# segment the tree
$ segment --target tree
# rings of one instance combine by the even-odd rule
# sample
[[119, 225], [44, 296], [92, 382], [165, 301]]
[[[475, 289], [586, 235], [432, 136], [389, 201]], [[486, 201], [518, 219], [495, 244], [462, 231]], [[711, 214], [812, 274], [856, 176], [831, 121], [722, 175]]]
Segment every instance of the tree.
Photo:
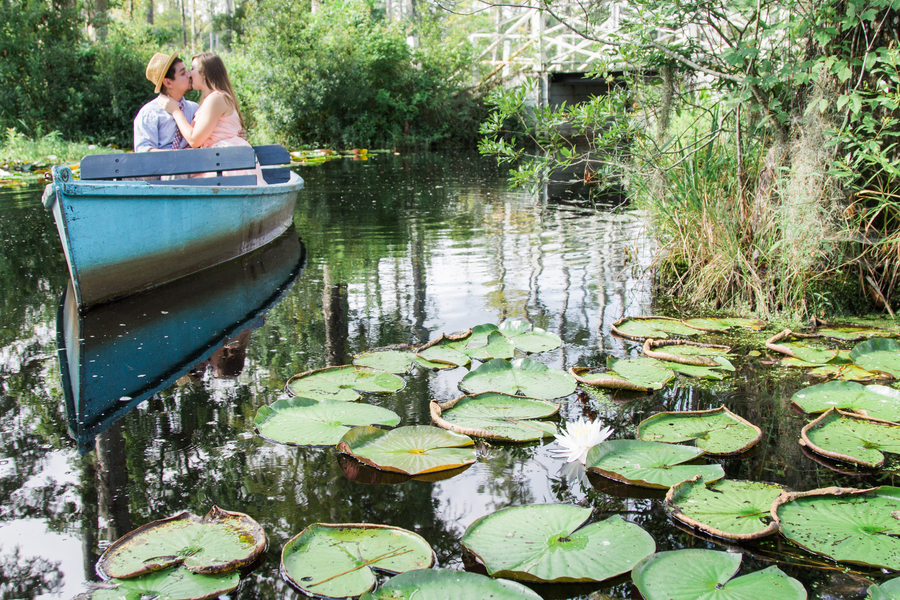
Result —
[[[652, 209], [656, 234], [666, 246], [660, 266], [661, 281], [686, 299], [733, 308], [747, 306], [764, 315], [780, 313], [802, 315], [814, 311], [809, 302], [837, 304], [820, 292], [823, 284], [833, 292], [846, 278], [853, 264], [882, 298], [888, 298], [897, 280], [896, 267], [859, 259], [867, 253], [849, 244], [834, 244], [834, 237], [846, 236], [875, 215], [896, 214], [893, 198], [897, 180], [891, 159], [900, 127], [894, 115], [898, 105], [898, 51], [896, 22], [899, 3], [894, 0], [824, 0], [814, 3], [800, 1], [698, 0], [674, 3], [651, 0], [631, 2], [622, 28], [612, 32], [603, 26], [609, 7], [588, 3], [541, 0], [538, 8], [583, 37], [609, 46], [609, 63], [595, 66], [596, 75], [606, 74], [613, 64], [628, 71], [630, 90], [584, 106], [527, 112], [516, 93], [500, 92], [494, 98], [496, 113], [484, 127], [483, 151], [511, 160], [523, 159], [523, 150], [504, 137], [504, 124], [515, 118], [532, 130], [539, 152], [518, 166], [518, 182], [583, 157], [555, 129], [559, 120], [573, 120], [583, 133], [607, 132], [612, 115], [620, 132], [630, 135], [629, 160], [603, 162], [628, 180], [632, 192]], [[608, 152], [622, 137], [595, 136], [591, 150]], [[698, 240], [707, 228], [716, 228], [718, 240], [701, 241], [705, 251], [697, 252]], [[848, 195], [859, 214], [849, 222], [845, 211]], [[872, 200], [869, 183], [878, 181], [877, 199]], [[730, 227], [709, 220], [727, 215]], [[671, 127], [673, 114], [683, 121], [675, 131]], [[881, 228], [879, 243], [894, 232]], [[866, 190], [867, 203], [854, 201]]]

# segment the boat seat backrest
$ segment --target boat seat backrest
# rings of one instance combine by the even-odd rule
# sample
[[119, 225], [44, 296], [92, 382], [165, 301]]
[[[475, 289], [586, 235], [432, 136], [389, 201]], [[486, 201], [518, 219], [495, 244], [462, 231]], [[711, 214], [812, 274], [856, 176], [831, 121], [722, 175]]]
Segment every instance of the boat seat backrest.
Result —
[[[288, 181], [291, 171], [287, 168], [265, 168], [274, 165], [290, 164], [290, 154], [281, 145], [266, 145], [252, 147], [240, 146], [172, 151], [131, 153], [85, 156], [80, 165], [80, 179], [87, 181], [140, 178], [215, 172], [218, 176], [194, 180], [179, 180], [178, 185], [254, 185], [255, 179], [252, 175], [234, 176], [223, 176], [223, 171], [254, 169], [258, 160], [263, 169], [264, 179], [270, 184]], [[153, 183], [172, 184], [171, 181]]]

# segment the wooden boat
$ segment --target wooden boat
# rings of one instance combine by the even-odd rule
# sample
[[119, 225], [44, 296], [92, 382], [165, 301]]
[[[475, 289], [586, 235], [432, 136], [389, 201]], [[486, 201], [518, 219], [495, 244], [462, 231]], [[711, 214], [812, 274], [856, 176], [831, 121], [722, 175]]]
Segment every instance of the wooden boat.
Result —
[[[281, 235], [292, 222], [297, 193], [303, 186], [303, 180], [288, 168], [263, 169], [268, 185], [256, 185], [256, 175], [228, 175], [228, 171], [255, 168], [258, 160], [261, 165], [288, 164], [291, 156], [280, 146], [250, 146], [161, 152], [89, 156], [82, 160], [80, 180], [75, 180], [69, 167], [59, 166], [52, 168], [53, 182], [46, 187], [43, 203], [53, 213], [74, 287], [75, 301], [83, 308], [145, 290], [251, 252]], [[135, 181], [128, 178], [215, 172], [216, 176], [168, 181]]]
[[77, 440], [79, 449], [83, 454], [94, 448], [93, 438], [139, 404], [160, 390], [167, 388], [197, 365], [216, 357], [235, 339], [262, 325], [264, 315], [279, 302], [302, 274], [305, 264], [305, 249], [291, 226], [281, 237], [254, 252], [150, 290], [82, 311], [75, 301], [72, 281], [60, 301], [57, 319], [57, 349], [70, 436]]

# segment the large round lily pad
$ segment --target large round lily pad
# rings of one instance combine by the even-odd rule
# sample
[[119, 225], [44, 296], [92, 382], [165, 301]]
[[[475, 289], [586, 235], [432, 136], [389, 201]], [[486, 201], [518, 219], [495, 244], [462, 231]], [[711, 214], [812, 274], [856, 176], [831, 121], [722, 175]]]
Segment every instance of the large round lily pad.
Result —
[[210, 575], [192, 573], [181, 564], [130, 579], [114, 579], [99, 585], [90, 592], [78, 595], [74, 600], [142, 600], [146, 598], [157, 600], [209, 600], [219, 597], [236, 589], [240, 581], [240, 573], [237, 569], [226, 573]]
[[830, 325], [822, 327], [816, 329], [816, 333], [822, 336], [845, 341], [854, 341], [863, 340], [875, 337], [894, 337], [898, 334], [892, 331], [863, 326], [849, 325]]
[[872, 468], [880, 467], [884, 461], [884, 452], [900, 455], [900, 425], [890, 422], [830, 409], [802, 429], [800, 443], [813, 451], [826, 457]]
[[707, 534], [727, 539], [748, 540], [763, 537], [777, 532], [778, 528], [770, 513], [772, 503], [785, 490], [781, 486], [764, 482], [742, 481], [723, 479], [706, 485], [699, 476], [675, 485], [667, 492], [666, 503], [672, 517]]
[[754, 319], [735, 317], [714, 317], [710, 318], [694, 318], [686, 319], [682, 322], [691, 327], [707, 331], [714, 331], [719, 332], [727, 330], [734, 327], [740, 327], [752, 330], [760, 330], [766, 328], [766, 322], [758, 319]]
[[466, 394], [477, 394], [490, 391], [549, 400], [566, 396], [574, 392], [578, 384], [571, 376], [557, 369], [552, 369], [541, 363], [527, 358], [512, 360], [494, 359], [484, 363], [461, 379], [459, 386]]
[[429, 426], [408, 426], [387, 431], [373, 427], [366, 426], [352, 428], [343, 436], [338, 445], [338, 449], [362, 462], [378, 469], [413, 475], [453, 469], [473, 463], [476, 459], [473, 440], [467, 436]]
[[444, 403], [431, 402], [430, 409], [432, 420], [441, 427], [461, 434], [490, 439], [521, 442], [538, 440], [555, 435], [557, 430], [553, 423], [536, 420], [554, 415], [560, 410], [558, 404], [543, 400], [490, 392], [470, 396], [462, 396]]
[[498, 330], [505, 336], [520, 350], [527, 353], [538, 353], [556, 349], [562, 345], [561, 337], [534, 326], [527, 321], [515, 319], [504, 321]]
[[592, 513], [591, 509], [568, 505], [534, 505], [506, 508], [476, 520], [468, 527], [461, 540], [462, 545], [482, 562], [490, 575], [534, 582], [576, 582], [601, 581], [628, 572], [642, 559], [655, 551], [655, 543], [652, 537], [638, 526], [622, 519], [616, 515], [606, 520], [585, 525]]
[[212, 574], [230, 571], [252, 563], [265, 549], [267, 541], [264, 531], [258, 523], [246, 514], [227, 511], [214, 507], [203, 517], [184, 512], [169, 518], [149, 523], [129, 532], [114, 543], [104, 552], [97, 564], [98, 574], [105, 578], [128, 579], [181, 563], [193, 573]]
[[851, 360], [858, 366], [868, 371], [881, 373], [894, 378], [900, 378], [900, 344], [893, 339], [881, 338], [874, 338], [861, 343], [854, 347], [850, 353]]
[[348, 426], [373, 425], [377, 424], [389, 426], [398, 425], [400, 418], [396, 413], [385, 408], [361, 403], [326, 400], [319, 401], [305, 398], [291, 398], [287, 400], [279, 400], [270, 405], [260, 407], [254, 420], [257, 430], [262, 437], [281, 443], [296, 445], [335, 445], [348, 430]]
[[670, 334], [681, 336], [693, 336], [702, 333], [699, 329], [691, 327], [676, 319], [654, 316], [624, 317], [611, 325], [611, 332], [623, 338], [639, 341], [643, 341], [649, 338], [660, 339], [667, 339]]
[[519, 583], [502, 579], [494, 579], [475, 573], [446, 569], [412, 570], [393, 577], [377, 589], [362, 595], [360, 600], [471, 600], [477, 598], [496, 600], [541, 600], [541, 596]]
[[376, 582], [373, 570], [395, 573], [430, 567], [433, 563], [433, 552], [429, 544], [420, 536], [407, 530], [383, 525], [361, 524], [330, 524], [316, 523], [306, 528], [284, 546], [281, 559], [282, 571], [286, 579], [306, 594], [334, 598], [358, 596], [372, 589]]
[[641, 440], [676, 444], [693, 441], [697, 447], [713, 455], [732, 455], [744, 452], [756, 444], [762, 436], [761, 429], [722, 406], [716, 409], [699, 411], [663, 412], [649, 417], [639, 424], [637, 434]]
[[439, 338], [434, 339], [417, 351], [416, 356], [427, 361], [457, 366], [465, 366], [469, 364], [474, 353], [485, 357], [483, 349], [467, 349], [467, 342], [472, 332], [468, 329], [466, 332], [456, 335], [441, 334]]
[[715, 481], [725, 476], [720, 464], [682, 464], [693, 460], [704, 454], [704, 450], [693, 447], [638, 440], [611, 440], [595, 446], [588, 452], [585, 465], [587, 469], [614, 480], [638, 486], [659, 489], [665, 489], [700, 474], [706, 482]]
[[673, 370], [663, 367], [661, 361], [649, 358], [627, 359], [616, 359], [608, 356], [606, 372], [594, 374], [588, 369], [581, 367], [570, 367], [569, 374], [579, 383], [596, 387], [638, 391], [648, 391], [660, 389], [676, 376]]
[[286, 390], [290, 395], [318, 400], [329, 399], [343, 401], [354, 401], [360, 398], [360, 392], [376, 394], [391, 394], [404, 388], [405, 384], [403, 379], [394, 374], [370, 367], [349, 365], [331, 367], [307, 372], [291, 377], [286, 384]]
[[415, 363], [416, 356], [414, 352], [394, 349], [368, 351], [355, 356], [352, 362], [354, 366], [366, 366], [396, 374], [407, 374]]
[[894, 422], [900, 421], [900, 391], [885, 386], [877, 385], [864, 386], [858, 383], [849, 381], [830, 381], [803, 389], [795, 393], [790, 400], [806, 413], [816, 413], [823, 412], [831, 408], [847, 409], [876, 418]]
[[771, 510], [772, 516], [778, 521], [782, 535], [792, 542], [811, 552], [829, 557], [835, 561], [896, 570], [900, 570], [900, 522], [897, 517], [900, 512], [900, 488], [884, 486], [866, 490], [830, 488], [781, 495], [773, 504]]
[[740, 567], [743, 554], [701, 549], [683, 549], [653, 554], [635, 567], [632, 573], [632, 581], [646, 600], [805, 600], [808, 595], [800, 582], [788, 576], [775, 566], [734, 578]]

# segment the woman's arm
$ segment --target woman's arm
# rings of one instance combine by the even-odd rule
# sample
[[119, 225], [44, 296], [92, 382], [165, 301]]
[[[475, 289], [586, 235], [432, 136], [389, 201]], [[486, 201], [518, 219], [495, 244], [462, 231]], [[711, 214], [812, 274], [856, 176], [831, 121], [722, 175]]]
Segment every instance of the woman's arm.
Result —
[[201, 147], [210, 136], [215, 128], [218, 121], [231, 108], [221, 93], [213, 93], [201, 104], [195, 116], [193, 127], [187, 120], [185, 116], [178, 106], [177, 102], [167, 96], [161, 95], [159, 99], [161, 106], [174, 117], [175, 121], [185, 140], [194, 148]]

